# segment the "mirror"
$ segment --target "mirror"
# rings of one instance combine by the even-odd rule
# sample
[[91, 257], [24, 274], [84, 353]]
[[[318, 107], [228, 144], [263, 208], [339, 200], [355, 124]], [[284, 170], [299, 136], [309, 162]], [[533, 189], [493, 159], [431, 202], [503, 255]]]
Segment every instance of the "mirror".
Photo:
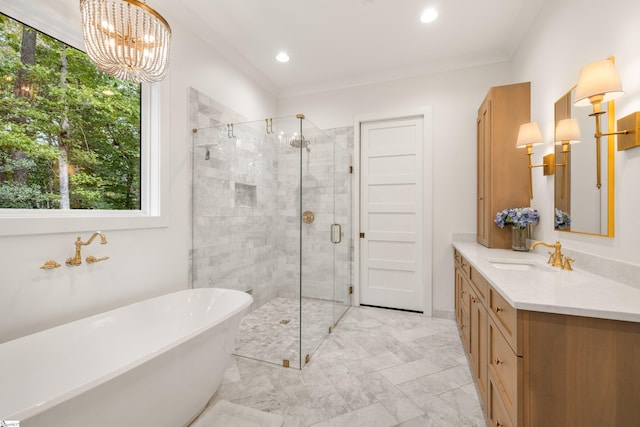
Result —
[[[572, 232], [613, 237], [614, 158], [614, 136], [601, 137], [600, 158], [601, 187], [597, 188], [597, 169], [595, 133], [595, 118], [589, 115], [592, 111], [590, 107], [574, 107], [575, 86], [555, 102], [555, 119], [556, 127], [559, 120], [571, 118], [577, 119], [580, 128], [581, 142], [570, 145], [570, 150], [566, 157], [566, 165], [563, 166], [562, 145], [555, 145], [555, 161], [556, 165], [554, 183], [555, 227], [557, 231]], [[614, 101], [611, 101], [602, 107], [605, 113], [601, 118], [601, 131], [604, 133], [614, 129]], [[563, 168], [565, 176], [563, 181]]]

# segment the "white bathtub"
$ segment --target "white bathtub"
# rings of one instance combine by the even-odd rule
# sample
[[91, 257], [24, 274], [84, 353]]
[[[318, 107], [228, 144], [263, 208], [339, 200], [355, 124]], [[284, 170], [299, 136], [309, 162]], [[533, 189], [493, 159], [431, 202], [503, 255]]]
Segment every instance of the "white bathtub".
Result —
[[251, 296], [242, 292], [223, 289], [209, 288], [186, 290], [147, 300], [0, 344], [0, 420], [20, 420], [20, 427], [134, 427], [184, 427], [201, 411], [220, 385], [223, 373], [229, 362], [240, 320], [252, 302]]

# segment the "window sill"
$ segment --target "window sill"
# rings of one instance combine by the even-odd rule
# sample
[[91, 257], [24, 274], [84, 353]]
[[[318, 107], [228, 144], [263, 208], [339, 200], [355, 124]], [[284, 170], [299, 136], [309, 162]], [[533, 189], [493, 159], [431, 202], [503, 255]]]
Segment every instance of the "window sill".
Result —
[[0, 237], [5, 236], [33, 235], [103, 230], [124, 230], [168, 227], [168, 221], [165, 215], [149, 215], [141, 211], [54, 211], [38, 211], [17, 209], [0, 211]]

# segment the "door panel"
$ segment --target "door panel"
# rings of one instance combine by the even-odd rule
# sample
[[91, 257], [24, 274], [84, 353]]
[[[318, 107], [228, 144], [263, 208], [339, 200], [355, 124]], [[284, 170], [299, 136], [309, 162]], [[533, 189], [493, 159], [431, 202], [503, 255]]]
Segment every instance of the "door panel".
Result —
[[361, 229], [365, 234], [360, 243], [361, 279], [360, 298], [361, 304], [423, 311], [424, 274], [421, 261], [424, 256], [423, 168], [424, 160], [423, 133], [423, 117], [399, 119], [365, 123], [361, 124]]

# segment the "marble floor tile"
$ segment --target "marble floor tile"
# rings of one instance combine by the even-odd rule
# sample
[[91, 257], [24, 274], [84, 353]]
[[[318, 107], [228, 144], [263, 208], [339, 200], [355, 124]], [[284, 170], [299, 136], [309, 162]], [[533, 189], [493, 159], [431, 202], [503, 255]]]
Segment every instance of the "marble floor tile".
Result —
[[[424, 376], [412, 381], [419, 383], [418, 389], [426, 390], [430, 393], [435, 394], [443, 394], [472, 383], [473, 381], [469, 369], [465, 366], [457, 366], [452, 368], [447, 369], [425, 376]], [[404, 390], [409, 390], [411, 386], [407, 385], [400, 388]]]
[[352, 375], [358, 376], [403, 364], [405, 362], [393, 353], [387, 350], [386, 352], [378, 355], [370, 356], [344, 363], [344, 365]]
[[[303, 370], [291, 369], [243, 357], [234, 356], [210, 405], [223, 400], [283, 416], [285, 427], [332, 426], [355, 426], [450, 427], [485, 426], [486, 422], [454, 320], [428, 318], [418, 314], [366, 307], [351, 307], [329, 336], [324, 341]], [[268, 343], [274, 336], [258, 340]]]
[[381, 404], [379, 403], [354, 411], [348, 413], [332, 419], [312, 425], [315, 427], [390, 427], [394, 426], [398, 423], [395, 419]]
[[398, 427], [439, 427], [432, 418], [427, 415], [422, 416], [418, 417], [399, 424], [398, 423]]
[[412, 380], [440, 371], [442, 369], [427, 358], [423, 358], [418, 360], [417, 360], [393, 367], [385, 369], [380, 371], [390, 382], [396, 385]]
[[296, 299], [278, 297], [262, 305], [245, 316], [240, 325], [237, 336], [237, 342], [233, 353], [239, 356], [281, 365], [284, 360], [288, 360], [291, 367], [300, 368], [301, 355], [312, 354], [317, 347], [328, 334], [328, 328], [333, 325], [334, 307], [333, 302], [319, 299], [309, 298]]

